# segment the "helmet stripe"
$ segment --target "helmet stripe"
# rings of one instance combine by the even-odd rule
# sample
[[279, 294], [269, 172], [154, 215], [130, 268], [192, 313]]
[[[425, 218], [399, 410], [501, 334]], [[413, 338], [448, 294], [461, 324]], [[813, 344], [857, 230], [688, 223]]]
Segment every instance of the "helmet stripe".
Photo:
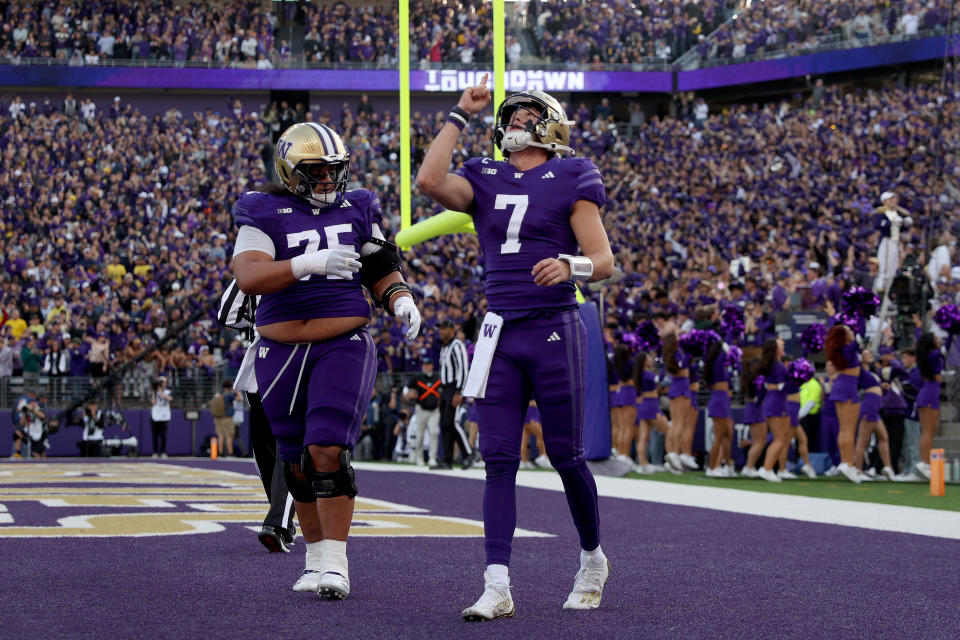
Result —
[[334, 145], [324, 130], [323, 126], [315, 123], [307, 123], [316, 132], [320, 140], [323, 151], [323, 155], [331, 155], [334, 151]]

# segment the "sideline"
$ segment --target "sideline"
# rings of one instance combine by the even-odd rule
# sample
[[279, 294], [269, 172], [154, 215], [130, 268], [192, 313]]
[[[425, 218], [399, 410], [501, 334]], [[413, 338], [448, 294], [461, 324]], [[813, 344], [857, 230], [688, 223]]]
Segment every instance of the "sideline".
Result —
[[[703, 487], [638, 479], [630, 479], [595, 476], [599, 496], [716, 510], [742, 514], [869, 529], [874, 530], [960, 540], [960, 512], [866, 502], [799, 496], [714, 487]], [[424, 473], [441, 476], [483, 480], [483, 470], [430, 471], [420, 467], [374, 463], [354, 462], [355, 468], [367, 471], [383, 471]], [[519, 471], [517, 481], [518, 486], [562, 492], [562, 484], [557, 474], [537, 471]]]

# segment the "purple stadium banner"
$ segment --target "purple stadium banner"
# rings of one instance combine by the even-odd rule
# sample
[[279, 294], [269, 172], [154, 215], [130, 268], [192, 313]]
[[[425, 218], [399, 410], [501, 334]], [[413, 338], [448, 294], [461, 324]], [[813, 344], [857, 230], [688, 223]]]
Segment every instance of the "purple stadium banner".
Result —
[[[960, 36], [927, 38], [873, 46], [684, 71], [643, 71], [507, 70], [507, 91], [538, 89], [557, 93], [610, 92], [672, 93], [675, 78], [677, 91], [699, 90], [749, 83], [773, 81], [813, 74], [817, 75], [940, 58], [946, 55], [960, 55]], [[0, 86], [39, 87], [63, 86], [78, 87], [109, 87], [119, 89], [296, 90], [320, 92], [339, 91], [399, 91], [399, 73], [395, 70], [276, 69], [271, 70], [182, 67], [83, 67], [28, 65], [0, 65]], [[486, 70], [435, 69], [411, 71], [411, 90], [417, 92], [457, 93], [479, 82]]]
[[[947, 46], [946, 38], [942, 36], [860, 48], [744, 63], [677, 72], [677, 91], [692, 91], [740, 84], [773, 81], [807, 75], [820, 75], [857, 69], [906, 63], [943, 57]], [[955, 37], [950, 47], [960, 49]]]
[[[600, 92], [604, 91], [668, 93], [672, 91], [672, 72], [637, 72], [615, 71], [604, 72], [525, 70], [507, 70], [506, 90], [511, 92], [529, 90], [541, 90], [549, 92]], [[446, 92], [458, 93], [470, 86], [476, 86], [487, 72], [492, 76], [492, 71], [445, 69], [444, 70], [411, 71], [411, 89], [415, 91]]]
[[[393, 70], [278, 69], [264, 70], [209, 68], [127, 67], [79, 67], [27, 65], [23, 66], [0, 66], [0, 86], [71, 86], [139, 89], [156, 88], [179, 89], [267, 90], [348, 91], [399, 91], [399, 73]], [[507, 72], [507, 90], [514, 91], [537, 89], [556, 92], [589, 92], [612, 91], [671, 92], [672, 72], [607, 72], [511, 70]], [[411, 91], [458, 92], [477, 83], [487, 71], [459, 70], [411, 71]]]

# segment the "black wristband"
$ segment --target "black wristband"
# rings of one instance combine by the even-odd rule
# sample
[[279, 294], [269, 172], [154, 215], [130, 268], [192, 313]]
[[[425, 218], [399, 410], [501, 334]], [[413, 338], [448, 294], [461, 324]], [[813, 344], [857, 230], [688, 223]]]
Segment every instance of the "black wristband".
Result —
[[451, 110], [446, 121], [451, 123], [458, 127], [462, 131], [470, 120], [470, 114], [463, 109], [455, 105]]
[[390, 316], [395, 316], [390, 306], [390, 303], [393, 297], [402, 292], [408, 293], [415, 299], [413, 291], [407, 283], [403, 282], [393, 282], [384, 291], [378, 302]]

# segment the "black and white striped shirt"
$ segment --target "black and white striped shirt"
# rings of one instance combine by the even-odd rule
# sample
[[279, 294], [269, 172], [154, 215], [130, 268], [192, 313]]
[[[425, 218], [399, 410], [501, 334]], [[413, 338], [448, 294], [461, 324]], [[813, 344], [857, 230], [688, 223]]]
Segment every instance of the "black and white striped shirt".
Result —
[[248, 329], [254, 327], [256, 310], [259, 296], [244, 294], [239, 288], [236, 279], [233, 279], [221, 297], [218, 315], [218, 324], [235, 329]]
[[440, 373], [442, 384], [446, 386], [451, 386], [461, 391], [465, 383], [468, 369], [468, 361], [466, 349], [462, 341], [455, 338], [442, 347], [440, 353]]

